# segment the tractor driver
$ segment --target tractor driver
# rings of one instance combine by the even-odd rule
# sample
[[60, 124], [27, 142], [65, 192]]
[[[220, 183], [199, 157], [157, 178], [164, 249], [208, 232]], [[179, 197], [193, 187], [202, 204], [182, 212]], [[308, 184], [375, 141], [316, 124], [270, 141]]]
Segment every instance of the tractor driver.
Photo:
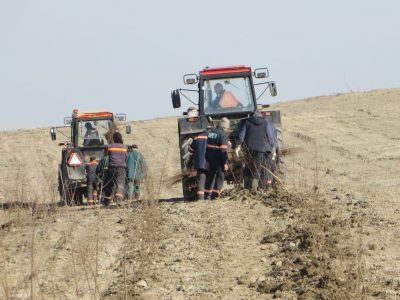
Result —
[[221, 83], [217, 83], [214, 85], [214, 89], [216, 96], [214, 100], [210, 101], [209, 106], [208, 108], [216, 111], [218, 110], [222, 110], [232, 108], [242, 107], [242, 105], [233, 94], [232, 92], [228, 91], [226, 91]]
[[213, 99], [215, 100], [210, 101], [209, 108], [216, 110], [221, 109], [220, 105], [220, 101], [225, 92], [225, 88], [224, 90], [222, 83], [218, 83], [214, 85], [214, 91], [216, 95], [217, 96]]
[[85, 124], [86, 132], [84, 138], [83, 146], [90, 146], [97, 145], [101, 145], [99, 138], [99, 134], [96, 128], [94, 128], [92, 124], [90, 122], [86, 122]]

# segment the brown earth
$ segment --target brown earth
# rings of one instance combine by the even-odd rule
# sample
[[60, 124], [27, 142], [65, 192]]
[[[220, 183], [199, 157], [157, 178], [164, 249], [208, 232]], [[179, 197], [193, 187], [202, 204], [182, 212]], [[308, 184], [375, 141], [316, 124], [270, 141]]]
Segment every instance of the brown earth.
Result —
[[397, 299], [400, 295], [400, 235], [399, 231], [400, 153], [399, 88], [321, 97], [277, 104], [283, 114], [284, 140], [290, 153], [285, 157], [289, 195], [285, 192], [257, 194], [233, 190], [227, 191], [222, 199], [217, 201], [183, 202], [179, 185], [170, 186], [168, 178], [180, 172], [175, 118], [133, 122], [134, 134], [126, 138], [127, 143], [137, 143], [151, 166], [151, 176], [146, 183], [143, 200], [115, 209], [76, 207], [58, 207], [50, 204], [57, 200], [56, 178], [60, 147], [50, 140], [48, 128], [0, 132], [0, 202], [44, 202], [33, 210], [20, 205], [0, 212], [0, 299], [63, 299], [77, 298], [82, 299], [302, 299]]

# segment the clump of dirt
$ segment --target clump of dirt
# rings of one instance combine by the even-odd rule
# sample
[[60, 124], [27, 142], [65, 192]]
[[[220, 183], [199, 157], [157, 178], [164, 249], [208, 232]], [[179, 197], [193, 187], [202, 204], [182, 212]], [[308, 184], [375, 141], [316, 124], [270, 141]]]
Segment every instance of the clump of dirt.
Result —
[[272, 228], [267, 229], [265, 235], [260, 242], [265, 247], [276, 249], [271, 256], [272, 261], [263, 277], [248, 286], [254, 288], [261, 293], [270, 294], [277, 298], [288, 296], [295, 291], [297, 299], [347, 299], [354, 298], [349, 294], [347, 282], [342, 278], [346, 268], [346, 262], [351, 256], [348, 250], [342, 249], [338, 245], [343, 238], [342, 232], [343, 228], [342, 224], [348, 222], [332, 217], [328, 210], [327, 201], [320, 196], [317, 192], [310, 195], [302, 194], [291, 194], [279, 188], [258, 192], [234, 189], [225, 192], [225, 196], [232, 200], [242, 201], [251, 200], [257, 200], [272, 208], [272, 216], [287, 226], [285, 228], [277, 231]]

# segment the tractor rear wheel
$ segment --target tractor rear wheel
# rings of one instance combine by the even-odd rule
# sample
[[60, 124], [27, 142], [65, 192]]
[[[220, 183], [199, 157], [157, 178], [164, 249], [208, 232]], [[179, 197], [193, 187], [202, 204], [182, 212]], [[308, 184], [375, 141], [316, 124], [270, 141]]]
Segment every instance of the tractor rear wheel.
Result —
[[183, 174], [182, 183], [183, 197], [187, 200], [191, 200], [196, 199], [197, 193], [196, 188], [197, 184], [196, 182], [196, 178], [193, 174], [193, 161], [191, 158], [191, 154], [189, 151], [189, 147], [193, 140], [191, 136], [187, 135], [180, 135], [180, 146], [181, 166], [182, 176]]
[[286, 167], [285, 163], [283, 159], [283, 154], [282, 156], [283, 151], [284, 143], [283, 145], [282, 130], [279, 128], [277, 128], [277, 134], [278, 146], [276, 156], [276, 168], [277, 166], [276, 172], [276, 176], [282, 180], [284, 183], [286, 180]]
[[77, 205], [83, 205], [83, 201], [84, 191], [81, 189], [73, 188], [72, 189], [70, 185], [64, 183], [61, 193], [61, 204], [70, 206]]

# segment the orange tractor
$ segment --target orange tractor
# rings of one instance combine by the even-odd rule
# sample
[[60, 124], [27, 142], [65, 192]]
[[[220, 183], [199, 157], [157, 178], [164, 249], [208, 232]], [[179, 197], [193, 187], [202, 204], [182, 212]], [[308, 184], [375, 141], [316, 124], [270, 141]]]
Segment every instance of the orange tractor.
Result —
[[[126, 114], [119, 114], [113, 115], [113, 113], [105, 111], [89, 112], [84, 112], [74, 109], [71, 117], [64, 118], [64, 122], [65, 126], [51, 128], [50, 133], [52, 140], [56, 140], [57, 131], [69, 140], [58, 145], [64, 146], [61, 153], [61, 160], [58, 171], [58, 188], [62, 204], [83, 204], [83, 196], [87, 197], [86, 190], [87, 192], [85, 166], [93, 156], [97, 162], [106, 155], [107, 149], [107, 138], [113, 131], [117, 129], [117, 122], [122, 123], [125, 128], [127, 134], [131, 134], [131, 126], [123, 124], [126, 120]], [[60, 129], [66, 127], [70, 127], [70, 136], [65, 135]]]

